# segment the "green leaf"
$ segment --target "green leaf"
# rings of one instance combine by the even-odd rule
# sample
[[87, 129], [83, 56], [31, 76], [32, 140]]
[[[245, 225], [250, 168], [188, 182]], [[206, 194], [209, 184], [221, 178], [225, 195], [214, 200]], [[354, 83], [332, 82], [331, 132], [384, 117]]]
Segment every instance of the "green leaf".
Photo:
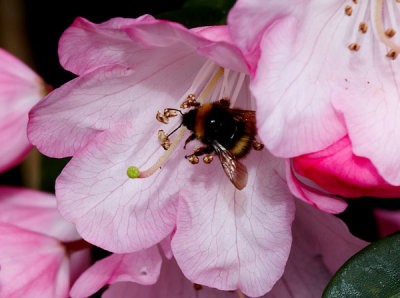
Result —
[[398, 232], [376, 242], [368, 246], [349, 259], [338, 271], [333, 277], [323, 293], [323, 298], [340, 297], [360, 297], [364, 298], [373, 297], [400, 297], [400, 233]]

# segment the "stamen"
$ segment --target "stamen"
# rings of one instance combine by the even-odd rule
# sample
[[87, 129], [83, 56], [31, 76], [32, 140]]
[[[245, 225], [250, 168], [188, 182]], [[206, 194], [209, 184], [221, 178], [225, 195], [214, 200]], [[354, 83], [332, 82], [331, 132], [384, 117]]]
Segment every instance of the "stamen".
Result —
[[385, 31], [385, 35], [390, 38], [392, 38], [396, 33], [396, 31], [394, 29], [390, 28]]
[[353, 51], [358, 51], [360, 49], [360, 45], [356, 43], [353, 43], [349, 45], [348, 48]]
[[366, 33], [368, 29], [368, 25], [364, 22], [361, 22], [359, 26], [359, 30], [364, 34]]
[[[129, 167], [127, 173], [129, 178], [145, 178], [150, 176], [156, 172], [166, 161], [183, 137], [188, 128], [182, 127], [168, 149], [165, 152], [153, 166], [148, 169], [144, 171], [140, 171], [135, 167]], [[199, 97], [197, 101], [201, 104], [203, 103], [205, 99], [214, 87], [217, 82], [224, 73], [224, 69], [220, 67], [208, 84]], [[136, 177], [136, 169], [140, 173]]]
[[345, 8], [345, 13], [347, 16], [351, 16], [352, 15], [352, 11], [353, 11], [351, 6], [347, 5]]
[[357, 0], [353, 0], [353, 3], [356, 4], [359, 2]]
[[395, 59], [400, 51], [400, 47], [389, 39], [386, 35], [383, 27], [382, 20], [382, 10], [383, 0], [376, 0], [375, 19], [374, 17], [376, 28], [378, 35], [382, 42], [390, 48], [390, 50], [387, 56], [393, 58], [391, 59]]

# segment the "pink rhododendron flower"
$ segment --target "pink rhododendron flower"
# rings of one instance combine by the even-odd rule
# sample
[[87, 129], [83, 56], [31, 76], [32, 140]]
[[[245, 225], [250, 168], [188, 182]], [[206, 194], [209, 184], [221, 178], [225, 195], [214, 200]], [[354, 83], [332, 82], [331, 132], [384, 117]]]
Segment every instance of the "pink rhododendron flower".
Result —
[[[165, 126], [155, 120], [156, 111], [166, 108], [177, 108], [191, 94], [195, 94], [200, 102], [216, 101], [224, 97], [230, 98], [232, 106], [249, 110], [255, 109], [248, 87], [249, 79], [247, 66], [240, 51], [232, 44], [226, 27], [212, 27], [189, 30], [176, 23], [156, 20], [149, 15], [135, 19], [114, 19], [97, 25], [79, 17], [62, 36], [59, 49], [60, 61], [65, 68], [79, 76], [53, 92], [31, 110], [28, 132], [30, 140], [44, 154], [54, 157], [74, 156], [57, 179], [56, 194], [60, 211], [65, 218], [75, 224], [80, 234], [89, 242], [116, 253], [130, 253], [151, 247], [172, 233], [171, 245], [174, 256], [186, 277], [193, 282], [224, 290], [239, 289], [249, 296], [260, 296], [270, 290], [283, 273], [291, 245], [291, 225], [294, 215], [294, 203], [284, 179], [284, 161], [272, 157], [267, 150], [259, 152], [252, 151], [242, 160], [248, 170], [248, 185], [241, 191], [236, 190], [224, 173], [218, 159], [210, 164], [192, 165], [183, 157], [193, 151], [192, 143], [183, 151], [183, 142], [178, 143], [185, 131], [176, 132], [170, 148], [165, 152], [157, 141], [157, 132], [160, 128], [174, 130], [180, 120]], [[140, 169], [139, 179], [131, 179], [132, 174], [132, 165]]]
[[[75, 276], [81, 273], [84, 268], [88, 263], [89, 257], [87, 250], [76, 252], [70, 248], [79, 246], [80, 238], [72, 224], [67, 222], [57, 214], [55, 196], [36, 191], [2, 186], [0, 190], [0, 290], [0, 297], [68, 297], [70, 286], [70, 279], [74, 280]], [[81, 248], [88, 246], [83, 242]]]
[[[260, 137], [273, 154], [284, 157], [295, 157], [309, 153], [295, 162], [295, 168], [328, 190], [334, 193], [353, 197], [361, 195], [394, 196], [399, 194], [400, 176], [400, 97], [397, 85], [400, 78], [400, 61], [397, 56], [400, 51], [400, 36], [394, 34], [398, 29], [397, 21], [400, 15], [400, 4], [393, 0], [383, 1], [310, 1], [300, 0], [292, 1], [289, 6], [278, 1], [251, 1], [239, 0], [231, 12], [228, 21], [233, 39], [243, 51], [251, 68], [252, 76], [251, 89], [257, 101], [257, 115]], [[333, 150], [339, 150], [328, 158], [320, 158]], [[310, 165], [318, 158], [321, 164]]]
[[[279, 298], [292, 296], [300, 298], [319, 298], [331, 277], [345, 261], [355, 253], [364, 247], [367, 243], [358, 239], [350, 234], [346, 226], [337, 217], [321, 212], [299, 201], [297, 203], [296, 218], [293, 224], [293, 244], [288, 262], [283, 276], [269, 293], [262, 297], [275, 297]], [[204, 287], [198, 288], [185, 278], [174, 260], [164, 260], [159, 280], [154, 286], [146, 286], [130, 282], [122, 282], [114, 284], [108, 288], [102, 297], [117, 297], [121, 298], [138, 297], [148, 297], [167, 298], [171, 297], [186, 298], [238, 297], [237, 293], [233, 291], [228, 292]]]
[[26, 155], [32, 147], [29, 142], [26, 135], [26, 128], [28, 121], [28, 113], [31, 107], [39, 101], [39, 99], [45, 95], [45, 84], [41, 78], [28, 67], [16, 58], [4, 50], [0, 49], [0, 143], [3, 144], [0, 148], [0, 172], [3, 172], [19, 163]]

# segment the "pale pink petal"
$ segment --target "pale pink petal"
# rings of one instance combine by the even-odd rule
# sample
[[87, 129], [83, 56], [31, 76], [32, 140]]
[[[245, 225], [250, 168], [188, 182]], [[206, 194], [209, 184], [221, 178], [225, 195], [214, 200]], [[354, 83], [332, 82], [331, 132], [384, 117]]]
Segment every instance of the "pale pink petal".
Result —
[[259, 296], [268, 292], [282, 275], [289, 254], [291, 243], [291, 224], [294, 213], [294, 199], [287, 188], [284, 178], [278, 175], [276, 168], [284, 166], [281, 160], [274, 159], [266, 150], [262, 152], [252, 152], [243, 161], [247, 166], [249, 174], [249, 179], [246, 187], [241, 191], [236, 190], [230, 181], [224, 174], [220, 164], [216, 161], [211, 165], [197, 165], [207, 169], [202, 171], [197, 170], [188, 182], [189, 187], [182, 190], [178, 213], [177, 228], [172, 240], [172, 247], [174, 255], [185, 276], [193, 282], [224, 290], [234, 290], [239, 289], [248, 296]]
[[331, 195], [315, 187], [313, 187], [303, 182], [298, 179], [293, 171], [291, 163], [288, 159], [286, 162], [286, 178], [289, 188], [293, 195], [311, 205], [323, 211], [334, 214], [343, 212], [346, 208], [348, 204], [342, 199], [333, 195]]
[[238, 294], [234, 292], [221, 291], [203, 286], [199, 291], [195, 289], [192, 282], [185, 278], [174, 259], [172, 260], [164, 260], [161, 269], [160, 277], [156, 284], [150, 286], [146, 286], [130, 282], [122, 282], [111, 285], [102, 296], [104, 298], [132, 298], [136, 297], [151, 298], [221, 298], [237, 298]]
[[126, 254], [113, 254], [97, 262], [82, 274], [73, 286], [70, 293], [71, 297], [87, 297], [93, 294], [106, 285], [126, 281], [134, 282], [145, 285], [150, 285], [155, 283], [159, 277], [162, 259], [156, 246], [145, 250], [134, 253]]
[[159, 242], [172, 232], [175, 226], [178, 194], [190, 174], [191, 165], [184, 158], [183, 150], [175, 150], [166, 163], [154, 175], [147, 178], [140, 178], [132, 179], [127, 176], [127, 170], [131, 165], [143, 170], [154, 164], [161, 155], [165, 152], [158, 143], [157, 134], [158, 126], [153, 124], [156, 119], [143, 119], [145, 127], [138, 129], [127, 126], [120, 126], [98, 135], [89, 145], [75, 155], [62, 172], [56, 183], [56, 195], [60, 212], [67, 220], [73, 222], [84, 239], [91, 243], [113, 252], [122, 253], [134, 251], [149, 247]]
[[400, 197], [400, 187], [391, 185], [384, 181], [377, 171], [373, 164], [367, 158], [355, 156], [352, 150], [352, 146], [348, 137], [345, 137], [325, 149], [321, 151], [300, 156], [293, 159], [293, 166], [297, 174], [305, 177], [311, 180], [327, 191], [334, 194], [350, 198], [366, 196], [393, 198]]
[[59, 52], [61, 63], [65, 68], [77, 74], [81, 75], [96, 68], [107, 65], [120, 64], [135, 69], [140, 69], [142, 64], [149, 65], [149, 60], [153, 65], [166, 63], [159, 58], [167, 53], [182, 52], [188, 52], [206, 57], [214, 61], [220, 66], [247, 73], [247, 67], [239, 50], [232, 43], [226, 29], [218, 29], [219, 38], [215, 38], [215, 33], [210, 36], [206, 34], [197, 34], [196, 30], [189, 30], [177, 23], [155, 19], [150, 16], [146, 15], [136, 19], [129, 19], [115, 18], [101, 24], [95, 24], [79, 17], [66, 31], [61, 38]]
[[398, 210], [388, 210], [376, 208], [373, 212], [375, 217], [379, 232], [379, 236], [383, 238], [387, 236], [400, 230], [400, 211]]
[[160, 246], [163, 252], [165, 257], [170, 260], [173, 256], [173, 254], [171, 246], [171, 235], [169, 235], [163, 239], [160, 243]]
[[397, 85], [400, 79], [400, 73], [397, 69], [399, 66], [399, 61], [390, 63], [388, 59], [387, 65], [381, 65], [391, 71], [379, 72], [374, 70], [380, 67], [372, 62], [365, 66], [365, 70], [360, 70], [349, 77], [349, 87], [346, 89], [337, 93], [333, 99], [333, 104], [339, 111], [343, 113], [346, 123], [354, 154], [363, 157], [368, 158], [377, 169], [380, 175], [388, 182], [394, 185], [400, 185], [400, 136], [400, 92]]
[[152, 58], [152, 62], [138, 67], [136, 71], [122, 66], [115, 65], [101, 68], [73, 80], [53, 92], [32, 109], [28, 128], [28, 135], [30, 140], [42, 153], [54, 157], [63, 157], [72, 155], [82, 148], [93, 138], [100, 133], [113, 127], [121, 122], [132, 122], [138, 131], [150, 123], [154, 124], [156, 112], [170, 106], [175, 108], [191, 84], [197, 71], [205, 62], [204, 58], [192, 55], [185, 49], [175, 48], [171, 51], [166, 51]]
[[28, 120], [28, 112], [31, 107], [38, 102], [40, 98], [44, 95], [44, 83], [41, 78], [19, 60], [0, 48], [0, 143], [3, 144], [0, 148], [0, 173], [16, 165], [22, 160], [32, 147], [29, 143], [26, 134], [26, 128]]
[[90, 267], [92, 259], [91, 256], [91, 248], [86, 248], [88, 249], [83, 249], [73, 252], [69, 255], [70, 269], [70, 279], [72, 285], [78, 278], [86, 269]]
[[243, 52], [250, 65], [252, 73], [254, 73], [257, 67], [257, 61], [260, 55], [260, 51], [259, 46], [264, 33], [273, 23], [295, 11], [298, 5], [305, 1], [299, 0], [291, 1], [289, 5], [287, 2], [276, 0], [268, 0], [268, 4], [263, 0], [256, 0], [250, 1], [242, 0], [238, 0], [235, 5], [230, 11], [228, 17], [228, 23], [231, 34], [234, 41]]
[[58, 239], [62, 241], [73, 241], [81, 238], [73, 225], [62, 218], [57, 209], [55, 195], [38, 191], [21, 188], [13, 187], [0, 186], [0, 221], [13, 224], [25, 229], [47, 235]]
[[65, 251], [57, 240], [34, 232], [27, 231], [12, 225], [0, 222], [0, 263], [1, 267], [0, 274], [0, 296], [9, 298], [32, 297], [47, 297], [51, 298], [58, 297], [68, 297], [69, 283], [69, 266]]
[[[332, 4], [325, 3], [321, 7], [312, 10], [307, 18], [313, 19], [312, 23], [303, 24], [292, 16], [278, 20], [271, 26], [261, 42], [261, 54], [256, 74], [252, 82], [251, 87], [257, 103], [257, 114], [258, 132], [265, 145], [270, 149], [273, 154], [284, 157], [291, 157], [323, 149], [347, 133], [342, 119], [337, 115], [330, 102], [333, 85], [338, 86], [343, 85], [346, 74], [343, 63], [336, 63], [336, 53], [331, 60], [326, 60], [325, 55], [339, 51], [341, 45], [337, 42], [330, 42], [335, 32], [340, 32], [343, 28], [335, 26], [335, 28], [327, 27], [323, 30], [314, 24], [324, 22], [330, 17], [330, 12], [342, 3]], [[324, 55], [312, 55], [315, 48], [319, 49]], [[308, 26], [299, 30], [300, 25]], [[335, 68], [335, 72], [325, 70]]]
[[283, 277], [266, 297], [271, 298], [291, 297], [302, 298], [319, 298], [331, 277], [344, 262], [354, 254], [367, 245], [367, 243], [351, 235], [347, 228], [341, 220], [334, 216], [320, 211], [298, 200], [296, 203], [296, 217], [293, 223], [293, 243], [291, 253]]

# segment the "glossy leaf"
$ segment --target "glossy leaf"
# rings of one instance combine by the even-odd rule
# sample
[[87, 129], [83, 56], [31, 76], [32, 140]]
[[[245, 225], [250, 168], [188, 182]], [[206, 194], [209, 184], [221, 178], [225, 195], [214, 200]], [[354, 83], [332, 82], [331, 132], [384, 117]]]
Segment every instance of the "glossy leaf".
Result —
[[366, 247], [347, 261], [338, 271], [334, 276], [323, 293], [323, 298], [338, 297], [400, 297], [400, 233], [398, 232]]

